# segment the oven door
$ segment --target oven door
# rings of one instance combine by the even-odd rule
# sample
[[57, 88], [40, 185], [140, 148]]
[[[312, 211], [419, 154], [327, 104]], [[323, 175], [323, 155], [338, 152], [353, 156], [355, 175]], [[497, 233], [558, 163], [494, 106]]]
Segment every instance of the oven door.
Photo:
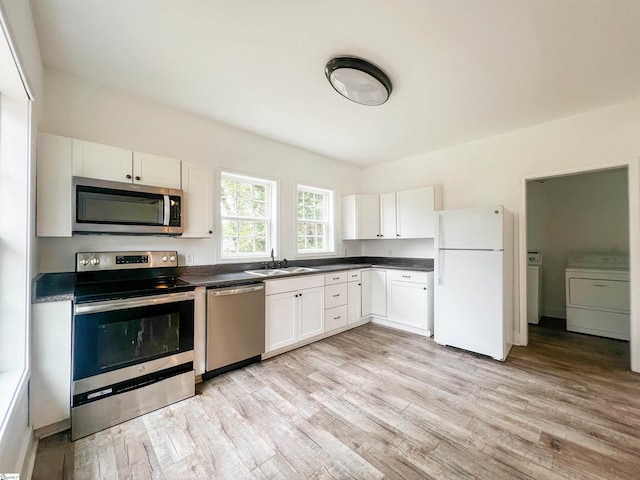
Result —
[[74, 386], [78, 388], [78, 382], [85, 384], [80, 391], [120, 382], [193, 361], [194, 327], [194, 301], [195, 295], [193, 291], [82, 304], [75, 305], [74, 312], [72, 366]]

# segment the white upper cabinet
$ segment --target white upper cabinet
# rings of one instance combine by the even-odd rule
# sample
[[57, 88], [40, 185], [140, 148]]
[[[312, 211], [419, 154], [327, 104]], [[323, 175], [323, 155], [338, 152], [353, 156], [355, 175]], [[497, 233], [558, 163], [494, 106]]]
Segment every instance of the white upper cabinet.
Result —
[[362, 239], [374, 239], [379, 238], [380, 230], [379, 195], [350, 195], [343, 197], [343, 239], [347, 240]]
[[150, 154], [136, 152], [126, 149], [73, 139], [73, 153], [72, 157], [73, 175], [83, 177], [99, 179], [103, 180], [179, 189], [181, 184], [181, 161], [176, 159]]
[[430, 186], [411, 190], [377, 195], [351, 195], [343, 197], [343, 239], [347, 240], [431, 238], [435, 237], [434, 211], [441, 209], [441, 192], [438, 186]]
[[183, 213], [183, 231], [182, 238], [202, 238], [211, 237], [213, 233], [213, 206], [214, 186], [213, 173], [210, 169], [200, 165], [191, 164], [183, 162], [182, 167]]
[[41, 133], [38, 137], [36, 156], [36, 183], [36, 210], [37, 214], [36, 227], [37, 236], [56, 237], [71, 237], [72, 232], [72, 139], [67, 137]]
[[83, 177], [112, 181], [132, 183], [132, 151], [116, 147], [98, 144], [81, 140], [73, 139], [73, 150], [72, 155], [73, 175]]
[[156, 155], [137, 152], [133, 152], [133, 183], [161, 187], [181, 189], [181, 161], [172, 158]]
[[384, 239], [392, 239], [396, 237], [396, 223], [397, 219], [396, 208], [396, 193], [388, 193], [380, 195], [380, 233], [379, 238]]
[[435, 237], [435, 230], [434, 211], [441, 209], [441, 195], [438, 187], [432, 186], [422, 188], [398, 192], [396, 194], [396, 234], [397, 238], [431, 238]]

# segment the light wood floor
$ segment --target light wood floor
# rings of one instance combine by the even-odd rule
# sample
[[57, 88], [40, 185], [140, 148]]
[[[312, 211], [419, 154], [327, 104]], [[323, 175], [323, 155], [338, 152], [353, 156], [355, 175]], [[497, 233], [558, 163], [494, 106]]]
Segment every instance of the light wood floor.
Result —
[[38, 449], [33, 479], [225, 479], [262, 478], [294, 479], [459, 478], [500, 479], [640, 479], [640, 375], [629, 371], [629, 343], [532, 326], [529, 347], [514, 347], [505, 364], [437, 344], [428, 339], [372, 325], [367, 325], [204, 383], [198, 396], [72, 443], [65, 433], [43, 440]]

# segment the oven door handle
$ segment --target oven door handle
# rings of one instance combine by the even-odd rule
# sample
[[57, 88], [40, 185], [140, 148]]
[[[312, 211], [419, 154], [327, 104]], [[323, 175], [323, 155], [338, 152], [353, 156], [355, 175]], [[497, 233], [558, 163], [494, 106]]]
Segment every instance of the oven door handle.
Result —
[[134, 298], [122, 299], [97, 302], [75, 305], [74, 310], [74, 314], [83, 314], [98, 313], [133, 308], [151, 306], [186, 301], [195, 299], [195, 294], [192, 290], [188, 292], [182, 292], [163, 295], [138, 297]]

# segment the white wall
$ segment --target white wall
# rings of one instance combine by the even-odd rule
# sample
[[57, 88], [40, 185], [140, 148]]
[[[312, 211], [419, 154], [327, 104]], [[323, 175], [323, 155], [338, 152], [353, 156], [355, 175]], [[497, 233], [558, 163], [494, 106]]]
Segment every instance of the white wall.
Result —
[[[280, 225], [281, 239], [278, 258], [295, 259], [295, 190], [297, 182], [334, 190], [336, 195], [336, 254], [360, 255], [360, 244], [342, 244], [340, 228], [341, 222], [340, 201], [342, 195], [361, 191], [361, 170], [337, 161], [137, 97], [127, 96], [92, 85], [60, 72], [45, 69], [44, 84], [45, 100], [40, 131], [167, 156], [190, 162], [208, 165], [216, 171], [216, 179], [221, 168], [277, 180], [280, 188]], [[195, 264], [204, 265], [218, 263], [216, 239], [191, 239], [148, 237], [76, 236], [70, 238], [40, 238], [38, 267], [41, 272], [74, 271], [74, 254], [78, 251], [137, 249], [176, 249], [181, 254], [194, 252]]]
[[544, 315], [566, 319], [565, 296], [565, 271], [568, 255], [596, 253], [614, 255], [629, 255], [629, 232], [628, 181], [627, 168], [584, 174], [564, 176], [545, 179], [543, 184], [533, 180], [527, 183], [527, 239], [528, 249], [543, 252], [543, 300], [542, 311]]
[[[581, 169], [615, 166], [637, 162], [640, 151], [640, 99], [623, 103], [477, 141], [365, 169], [363, 173], [363, 189], [365, 193], [395, 191], [423, 185], [441, 184], [443, 195], [443, 208], [448, 209], [500, 204], [515, 213], [517, 222], [524, 207], [524, 179]], [[515, 306], [515, 339], [526, 343], [526, 323], [522, 322], [519, 302], [520, 274], [518, 261], [514, 277], [516, 299]], [[635, 370], [640, 370], [640, 315], [635, 318], [632, 312], [632, 360]], [[525, 252], [520, 252], [519, 227], [516, 223], [516, 255], [524, 258]], [[632, 287], [636, 270], [640, 271], [640, 265], [632, 266]], [[635, 173], [629, 177], [635, 182]]]

